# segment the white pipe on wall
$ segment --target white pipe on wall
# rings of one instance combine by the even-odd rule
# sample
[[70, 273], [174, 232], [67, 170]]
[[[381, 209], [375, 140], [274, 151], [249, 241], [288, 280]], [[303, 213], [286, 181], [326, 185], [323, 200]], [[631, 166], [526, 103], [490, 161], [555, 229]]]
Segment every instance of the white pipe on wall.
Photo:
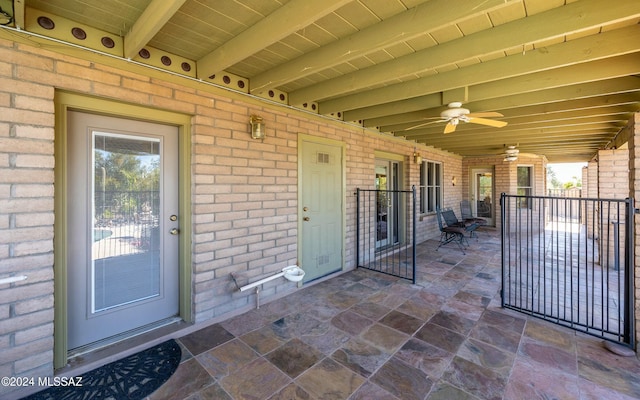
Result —
[[21, 276], [17, 276], [5, 278], [0, 278], [0, 285], [4, 284], [8, 284], [25, 280], [27, 279], [27, 276], [23, 276], [25, 275]]
[[277, 278], [282, 277], [285, 275], [285, 271], [281, 272], [271, 276], [241, 287], [240, 288], [240, 292], [250, 289]]

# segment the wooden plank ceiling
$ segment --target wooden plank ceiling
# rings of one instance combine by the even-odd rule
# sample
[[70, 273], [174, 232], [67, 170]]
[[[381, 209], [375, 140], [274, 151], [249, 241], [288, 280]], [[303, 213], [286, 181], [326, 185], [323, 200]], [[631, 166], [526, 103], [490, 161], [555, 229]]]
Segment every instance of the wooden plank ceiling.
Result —
[[[631, 0], [243, 0], [14, 0], [13, 21], [10, 25], [19, 29], [150, 65], [313, 112], [319, 113], [466, 156], [501, 154], [506, 146], [517, 145], [521, 152], [544, 154], [550, 162], [589, 161], [599, 149], [608, 146], [640, 106], [640, 0]], [[504, 116], [489, 118], [509, 123], [502, 128], [461, 122], [454, 133], [444, 135], [440, 114], [450, 102], [463, 102], [463, 107], [474, 112], [499, 112]]]

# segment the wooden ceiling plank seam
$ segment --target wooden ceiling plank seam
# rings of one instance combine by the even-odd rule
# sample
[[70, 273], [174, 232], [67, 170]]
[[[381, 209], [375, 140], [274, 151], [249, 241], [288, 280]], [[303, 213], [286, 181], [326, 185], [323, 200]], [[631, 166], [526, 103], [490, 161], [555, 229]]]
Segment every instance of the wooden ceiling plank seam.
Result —
[[350, 2], [352, 0], [292, 0], [213, 51], [197, 61], [199, 72], [202, 68], [202, 73], [207, 76], [223, 70], [290, 35]]
[[594, 60], [604, 59], [640, 51], [640, 24], [629, 27], [600, 34], [596, 36], [579, 39], [530, 52], [523, 56], [515, 55], [429, 77], [390, 86], [380, 89], [360, 92], [320, 103], [321, 113], [326, 113], [351, 110], [364, 107], [446, 90], [458, 87], [476, 85], [551, 70], [560, 70], [565, 67], [575, 64], [594, 62]]
[[423, 34], [426, 26], [435, 27], [444, 26], [470, 16], [483, 13], [503, 5], [505, 0], [458, 0], [459, 4], [452, 8], [449, 0], [432, 0], [420, 5], [325, 46], [251, 78], [253, 88], [258, 92], [268, 87], [277, 87], [286, 83], [304, 76], [366, 54], [379, 48], [392, 45]]
[[162, 28], [167, 22], [187, 0], [152, 0], [151, 2], [134, 24], [124, 38], [124, 57], [131, 60]]

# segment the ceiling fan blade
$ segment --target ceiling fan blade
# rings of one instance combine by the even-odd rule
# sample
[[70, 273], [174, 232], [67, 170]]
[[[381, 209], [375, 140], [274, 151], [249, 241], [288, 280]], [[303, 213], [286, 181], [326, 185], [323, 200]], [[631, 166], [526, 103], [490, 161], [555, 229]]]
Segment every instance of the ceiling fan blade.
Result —
[[490, 126], [495, 127], [503, 127], [507, 125], [507, 122], [488, 119], [482, 118], [473, 118], [469, 117], [469, 121], [467, 122], [473, 123]]
[[439, 119], [435, 121], [433, 121], [425, 122], [417, 125], [406, 128], [405, 130], [410, 130], [419, 128], [427, 125], [436, 123], [447, 122], [447, 120], [443, 119]]
[[470, 113], [466, 115], [467, 117], [474, 118], [481, 118], [492, 117], [490, 118], [499, 117], [504, 117], [504, 115], [500, 113], [496, 112], [480, 112], [478, 113]]
[[454, 124], [450, 122], [445, 126], [444, 133], [444, 134], [448, 134], [453, 132], [456, 130], [457, 124]]

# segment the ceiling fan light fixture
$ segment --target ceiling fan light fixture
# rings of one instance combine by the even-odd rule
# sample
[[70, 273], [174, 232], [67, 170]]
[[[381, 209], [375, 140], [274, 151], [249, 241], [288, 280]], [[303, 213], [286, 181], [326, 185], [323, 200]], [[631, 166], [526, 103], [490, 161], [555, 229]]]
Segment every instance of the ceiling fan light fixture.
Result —
[[504, 159], [504, 161], [509, 162], [516, 161], [518, 157], [516, 156], [518, 155], [506, 155]]

